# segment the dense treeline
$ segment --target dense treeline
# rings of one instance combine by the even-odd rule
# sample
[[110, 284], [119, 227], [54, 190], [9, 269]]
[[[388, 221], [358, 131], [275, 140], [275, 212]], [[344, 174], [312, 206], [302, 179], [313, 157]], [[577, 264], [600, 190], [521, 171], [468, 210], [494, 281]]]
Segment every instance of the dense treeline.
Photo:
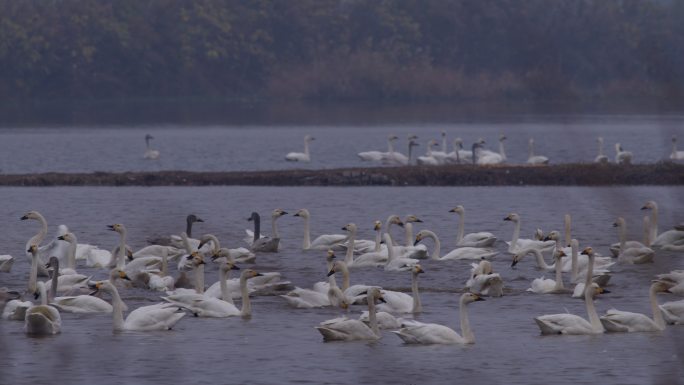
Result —
[[215, 97], [241, 100], [286, 99], [339, 100], [405, 100], [510, 98], [561, 99], [580, 97], [615, 98], [647, 97], [668, 98], [684, 96], [684, 1], [661, 0], [399, 0], [119, 0], [0, 0], [0, 100], [26, 99], [153, 98]]

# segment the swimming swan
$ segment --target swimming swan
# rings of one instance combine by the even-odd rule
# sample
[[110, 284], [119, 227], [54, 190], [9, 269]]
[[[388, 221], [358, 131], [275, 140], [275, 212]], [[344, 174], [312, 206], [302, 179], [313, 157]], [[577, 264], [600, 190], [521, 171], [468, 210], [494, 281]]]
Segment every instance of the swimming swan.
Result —
[[589, 256], [589, 264], [587, 278], [585, 281], [585, 303], [589, 321], [576, 315], [565, 313], [559, 314], [545, 315], [534, 318], [543, 335], [554, 334], [572, 335], [593, 334], [599, 334], [605, 332], [595, 308], [593, 301], [593, 297], [595, 289], [591, 284], [591, 278], [593, 274], [594, 254], [593, 249], [588, 247], [581, 253]]
[[555, 260], [554, 266], [555, 268], [555, 280], [542, 278], [544, 277], [534, 279], [531, 284], [531, 287], [527, 289], [527, 291], [540, 294], [551, 294], [568, 293], [569, 291], [564, 287], [562, 275], [562, 271], [563, 265], [561, 261], [565, 254], [562, 250], [555, 250], [553, 255]]
[[491, 261], [483, 260], [478, 263], [480, 264], [472, 263], [471, 265], [472, 269], [468, 280], [466, 283], [466, 288], [471, 292], [480, 295], [486, 296], [499, 297], [503, 295], [503, 281], [500, 274], [493, 272]]
[[651, 248], [645, 247], [634, 247], [630, 248], [626, 247], [626, 221], [620, 216], [613, 225], [613, 227], [617, 227], [620, 235], [620, 249], [618, 257], [618, 262], [632, 264], [652, 263], [654, 258], [655, 253]]
[[[111, 305], [105, 301], [97, 297], [89, 295], [80, 295], [76, 296], [64, 296], [51, 298], [49, 302], [63, 312], [76, 313], [110, 313], [113, 309]], [[53, 269], [53, 278], [60, 275], [59, 259], [55, 257], [51, 257], [47, 265]], [[56, 280], [51, 290], [51, 297], [53, 297], [53, 293], [57, 291]], [[123, 278], [128, 279], [128, 277], [124, 277]]]
[[281, 209], [275, 209], [272, 213], [272, 237], [267, 237], [260, 235], [260, 217], [258, 213], [252, 212], [251, 216], [246, 220], [254, 222], [254, 232], [246, 230], [248, 237], [252, 236], [249, 240], [245, 239], [251, 246], [251, 250], [255, 252], [277, 252], [278, 250], [280, 238], [276, 222], [276, 220], [282, 216], [288, 213]]
[[307, 134], [304, 138], [304, 153], [295, 152], [291, 152], [286, 155], [285, 158], [287, 161], [306, 162], [310, 162], [309, 143], [315, 139], [315, 138]]
[[411, 287], [412, 295], [410, 296], [404, 293], [395, 291], [382, 290], [383, 298], [386, 301], [378, 306], [378, 310], [390, 313], [418, 313], [422, 312], [422, 304], [420, 298], [418, 284], [418, 275], [424, 273], [424, 271], [420, 265], [414, 265], [411, 269]]
[[455, 260], [474, 259], [478, 260], [491, 258], [498, 254], [498, 251], [490, 249], [471, 247], [459, 247], [440, 257], [441, 248], [441, 244], [438, 237], [434, 232], [427, 230], [421, 230], [416, 236], [415, 243], [421, 242], [424, 239], [429, 238], [433, 240], [434, 244], [434, 248], [429, 259], [442, 261], [451, 260]]
[[510, 221], [514, 223], [514, 230], [512, 240], [507, 244], [509, 245], [508, 250], [509, 253], [516, 253], [521, 250], [531, 248], [536, 248], [541, 250], [539, 251], [549, 251], [555, 247], [556, 242], [552, 240], [546, 241], [541, 241], [530, 239], [519, 239], [520, 233], [521, 222], [519, 214], [515, 213], [511, 213], [502, 220], [506, 221]]
[[658, 234], [658, 206], [656, 202], [651, 200], [647, 202], [642, 208], [642, 210], [651, 210], [650, 226], [651, 232], [650, 240], [652, 246], [661, 247], [668, 245], [674, 245], [681, 246], [684, 242], [684, 229], [681, 228], [669, 230], [661, 234]]
[[483, 232], [471, 233], [464, 235], [465, 210], [461, 204], [448, 211], [459, 214], [459, 219], [456, 245], [460, 247], [492, 247], [497, 239], [491, 232]]
[[472, 293], [465, 293], [461, 295], [459, 303], [459, 312], [462, 336], [450, 328], [439, 324], [429, 323], [423, 323], [415, 321], [404, 321], [405, 326], [398, 330], [393, 332], [401, 338], [406, 344], [475, 344], [475, 338], [470, 326], [467, 311], [467, 305], [473, 302], [480, 301], [484, 301], [484, 299], [476, 294]]
[[31, 245], [36, 245], [38, 248], [38, 268], [37, 272], [38, 276], [48, 277], [49, 275], [48, 271], [44, 267], [44, 263], [43, 257], [45, 256], [40, 247], [47, 234], [48, 228], [47, 222], [43, 216], [37, 211], [30, 211], [22, 216], [19, 220], [35, 220], [39, 222], [41, 226], [37, 234], [31, 237], [27, 242], [24, 250], [27, 250], [26, 255], [30, 260], [32, 255], [28, 251]]
[[643, 314], [616, 310], [612, 309], [608, 310], [605, 315], [600, 318], [602, 324], [607, 332], [639, 332], [664, 331], [666, 324], [658, 304], [656, 294], [660, 292], [669, 292], [667, 283], [656, 281], [651, 284], [649, 291], [649, 297], [653, 315], [653, 319]]
[[145, 159], [154, 160], [159, 158], [160, 154], [161, 153], [157, 150], [151, 149], [150, 146], [150, 140], [155, 138], [149, 134], [146, 134], [145, 138], [146, 146], [146, 150], [144, 153], [144, 157]]
[[367, 298], [369, 317], [369, 325], [357, 319], [351, 319], [344, 317], [321, 322], [316, 328], [320, 332], [323, 337], [324, 341], [343, 341], [366, 340], [376, 340], [381, 338], [376, 316], [376, 300], [383, 300], [383, 296], [378, 288], [373, 287], [368, 290]]
[[310, 227], [310, 212], [306, 209], [300, 209], [292, 216], [296, 217], [300, 217], [304, 219], [304, 229], [303, 250], [327, 250], [343, 242], [347, 239], [347, 235], [337, 234], [327, 234], [318, 236], [313, 242], [311, 242]]
[[38, 282], [37, 287], [40, 293], [41, 305], [32, 306], [27, 309], [25, 314], [24, 329], [27, 334], [32, 335], [51, 335], [60, 333], [61, 329], [61, 317], [59, 312], [55, 307], [48, 305], [48, 297], [45, 285], [43, 282]]

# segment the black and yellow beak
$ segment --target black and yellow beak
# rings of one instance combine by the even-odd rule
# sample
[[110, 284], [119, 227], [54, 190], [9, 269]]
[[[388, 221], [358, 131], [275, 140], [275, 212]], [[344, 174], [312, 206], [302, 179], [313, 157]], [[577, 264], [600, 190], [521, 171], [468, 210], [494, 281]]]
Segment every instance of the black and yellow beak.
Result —
[[116, 230], [114, 229], [116, 228], [112, 225], [107, 225], [107, 228], [112, 231]]
[[27, 220], [29, 219], [27, 215], [23, 215], [25, 216], [20, 217], [20, 220]]

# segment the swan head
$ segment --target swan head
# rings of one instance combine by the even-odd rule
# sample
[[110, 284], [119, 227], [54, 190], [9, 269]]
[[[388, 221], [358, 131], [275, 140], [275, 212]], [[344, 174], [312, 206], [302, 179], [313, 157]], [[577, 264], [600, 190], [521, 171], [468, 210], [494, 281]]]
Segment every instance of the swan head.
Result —
[[545, 237], [542, 229], [538, 228], [537, 228], [534, 233], [534, 235], [533, 237], [535, 240], [542, 241], [546, 238]]
[[400, 217], [397, 215], [392, 215], [388, 218], [387, 222], [390, 224], [394, 224], [399, 226], [402, 227], [404, 226], [403, 222], [402, 222]]
[[341, 228], [343, 229], [341, 230], [347, 231], [351, 233], [355, 233], [357, 229], [357, 227], [354, 223], [350, 223]]
[[410, 141], [414, 141], [418, 139], [418, 136], [414, 134], [410, 135], [409, 135], [407, 139]]
[[641, 209], [642, 210], [646, 210], [648, 209], [655, 210], [657, 209], [657, 205], [656, 202], [651, 200], [652, 201], [647, 201]]
[[36, 211], [29, 211], [20, 218], [20, 220], [29, 220], [27, 219], [39, 220], [42, 216], [41, 214]]
[[110, 271], [110, 281], [114, 281], [118, 279], [131, 280], [128, 276], [125, 271], [121, 269], [115, 268]]
[[374, 220], [374, 225], [373, 229], [376, 231], [378, 231], [382, 229], [382, 222], [378, 220], [376, 220], [375, 222]]
[[448, 211], [451, 212], [456, 213], [460, 215], [463, 215], [464, 213], [464, 207], [461, 205], [459, 205], [454, 208]]
[[671, 139], [672, 142], [675, 143], [677, 142], [677, 138], [676, 135], [673, 135]]
[[308, 218], [310, 217], [310, 214], [308, 210], [306, 209], [301, 209], [297, 211], [293, 216], [297, 217]]
[[241, 274], [241, 279], [248, 279], [253, 278], [259, 276], [260, 276], [264, 275], [252, 269], [245, 269]]
[[671, 293], [670, 288], [674, 286], [674, 284], [673, 283], [660, 280], [652, 280], [651, 290], [657, 293], [661, 292], [664, 293]]
[[411, 269], [412, 273], [415, 275], [417, 275], [425, 272], [420, 265], [416, 264]]
[[272, 213], [272, 218], [278, 218], [287, 214], [288, 214], [287, 212], [281, 209], [277, 208], [278, 209], [274, 209]]
[[589, 256], [594, 255], [594, 252], [592, 247], [587, 247], [580, 253], [583, 255], [587, 255]]
[[52, 268], [57, 269], [59, 268], [59, 260], [57, 257], [53, 256], [51, 256], [47, 264], [45, 265], [46, 269]]
[[485, 301], [485, 299], [478, 295], [473, 293], [468, 292], [463, 294], [462, 293], [460, 301], [465, 304], [467, 304], [478, 301]]
[[604, 140], [602, 137], [598, 137], [597, 140], [598, 143], [603, 144]]
[[535, 144], [534, 143], [534, 139], [532, 138], [531, 138], [528, 140], [528, 144], [531, 145]]
[[315, 140], [315, 138], [309, 135], [305, 135], [304, 139], [306, 142], [310, 142], [314, 140]]
[[623, 227], [625, 226], [625, 222], [624, 218], [620, 217], [618, 218], [617, 218], [616, 222], [614, 222], [612, 226], [615, 227]]
[[446, 137], [447, 134], [446, 131], [441, 131], [441, 136], [442, 138]]
[[398, 136], [394, 135], [390, 135], [389, 137], [388, 135], [388, 139], [389, 141], [393, 141], [399, 139]]
[[227, 272], [231, 270], [240, 270], [240, 268], [231, 261], [227, 261], [223, 263], [222, 263], [220, 267], [223, 272]]
[[75, 236], [73, 233], [69, 232], [65, 234], [58, 237], [57, 238], [58, 240], [65, 241], [70, 243], [74, 243], [76, 240]]
[[126, 229], [124, 225], [122, 224], [112, 224], [114, 225], [109, 225], [107, 226], [110, 231], [114, 231], [120, 234], [122, 234], [126, 232]]
[[554, 258], [558, 260], [560, 260], [564, 257], [568, 255], [566, 254], [565, 254], [563, 250], [556, 250], [554, 253]]
[[331, 276], [337, 272], [340, 272], [345, 270], [346, 266], [344, 262], [342, 261], [334, 261], [331, 269], [327, 274], [328, 277]]
[[186, 260], [188, 260], [193, 267], [198, 267], [201, 265], [205, 264], [205, 262], [202, 256], [197, 250], [186, 256]]
[[146, 134], [145, 139], [146, 140], [154, 139], [154, 137], [152, 135], [148, 134]]
[[421, 231], [417, 233], [414, 243], [414, 246], [421, 242], [424, 238], [428, 237], [428, 234], [426, 230], [421, 230]]
[[33, 255], [37, 255], [38, 251], [38, 246], [36, 245], [30, 245], [27, 251]]
[[500, 142], [506, 140], [507, 138], [502, 132], [499, 136], [499, 140]]
[[333, 250], [328, 248], [326, 256], [326, 260], [330, 262], [335, 260], [336, 256]]
[[[551, 231], [543, 240], [544, 241], [557, 240], [561, 239], [561, 236], [559, 231], [553, 230], [555, 231]], [[536, 232], [535, 233], [536, 235]]]
[[381, 291], [378, 287], [372, 287], [367, 291], [367, 295], [368, 301], [372, 301], [374, 304], [376, 300], [382, 301], [380, 302], [385, 302], [385, 300]]
[[507, 221], [511, 221], [515, 223], [519, 222], [520, 218], [518, 214], [516, 213], [511, 213], [502, 220]]
[[187, 223], [204, 222], [204, 220], [193, 214], [191, 214], [186, 217], [186, 221]]
[[405, 220], [404, 223], [423, 223], [423, 221], [416, 216], [414, 215], [408, 215]]
[[437, 140], [433, 139], [431, 139], [428, 144], [429, 147], [434, 147], [439, 146], [439, 142]]

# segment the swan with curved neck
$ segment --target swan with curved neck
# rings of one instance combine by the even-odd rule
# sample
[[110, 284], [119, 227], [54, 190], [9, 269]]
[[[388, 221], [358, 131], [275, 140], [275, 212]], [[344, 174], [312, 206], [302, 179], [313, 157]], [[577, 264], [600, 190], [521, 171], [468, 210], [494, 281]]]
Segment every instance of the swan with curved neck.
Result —
[[589, 247], [582, 251], [582, 254], [588, 255], [589, 261], [587, 276], [585, 283], [585, 303], [589, 321], [576, 315], [566, 313], [560, 314], [545, 315], [534, 318], [541, 331], [542, 334], [560, 334], [567, 335], [598, 334], [603, 333], [604, 329], [595, 308], [593, 301], [593, 297], [595, 293], [595, 287], [591, 285], [591, 277], [593, 276], [594, 254], [593, 249]]
[[[39, 248], [37, 249], [38, 255], [38, 260], [39, 266], [37, 272], [38, 275], [46, 277], [50, 275], [44, 267], [44, 262], [40, 254], [40, 245], [44, 240], [47, 234], [48, 228], [47, 222], [43, 216], [39, 212], [35, 211], [30, 211], [22, 216], [19, 220], [35, 220], [39, 222], [41, 226], [37, 234], [31, 237], [27, 242], [24, 249], [29, 250], [31, 245], [35, 245]], [[31, 260], [32, 256], [28, 250], [25, 255]]]
[[296, 152], [291, 152], [286, 155], [285, 158], [287, 161], [304, 162], [309, 162], [310, 160], [309, 143], [316, 139], [308, 134], [304, 138], [304, 153]]
[[[288, 304], [296, 308], [311, 308], [329, 306], [339, 306], [344, 308], [349, 305], [340, 289], [337, 287], [334, 276], [331, 274], [326, 282], [318, 282], [313, 285], [313, 289], [305, 289], [297, 287], [286, 294], [279, 296], [286, 300]], [[334, 259], [336, 258], [333, 250], [328, 250], [326, 257], [327, 267], [326, 272], [332, 271]]]
[[609, 158], [604, 154], [604, 141], [602, 137], [598, 137], [597, 139], [598, 147], [598, 154], [594, 160], [594, 163], [606, 164], [609, 162]]
[[418, 275], [424, 273], [424, 271], [420, 265], [415, 265], [410, 269], [411, 275], [411, 296], [401, 292], [385, 290], [381, 290], [386, 301], [378, 306], [378, 310], [390, 313], [418, 313], [422, 312], [422, 305], [419, 292], [418, 281]]
[[497, 239], [492, 233], [484, 232], [470, 233], [464, 236], [465, 209], [461, 204], [448, 211], [459, 214], [459, 219], [456, 246], [481, 247], [492, 247]]
[[124, 269], [126, 261], [126, 240], [127, 232], [126, 227], [122, 224], [115, 224], [107, 226], [109, 230], [118, 233], [120, 237], [120, 240], [117, 253], [112, 255], [112, 260], [110, 260], [109, 267], [115, 267], [119, 269]]
[[306, 209], [300, 209], [292, 216], [304, 218], [304, 227], [303, 250], [308, 250], [312, 249], [317, 250], [326, 250], [343, 242], [347, 239], [347, 235], [335, 234], [326, 234], [318, 236], [313, 242], [311, 242], [310, 227], [310, 212]]
[[532, 281], [531, 287], [526, 290], [534, 293], [547, 294], [553, 293], [556, 294], [570, 292], [564, 288], [562, 273], [563, 267], [561, 260], [565, 255], [564, 251], [556, 249], [553, 254], [555, 262], [554, 264], [555, 274], [555, 280], [541, 278], [537, 278]]
[[461, 295], [459, 302], [459, 311], [461, 330], [461, 336], [452, 329], [439, 324], [427, 323], [423, 323], [415, 321], [404, 321], [405, 326], [397, 331], [392, 331], [397, 335], [407, 344], [471, 344], [475, 343], [475, 338], [470, 325], [467, 310], [467, 305], [473, 302], [480, 301], [484, 301], [484, 299], [476, 294], [472, 293], [465, 293]]
[[519, 214], [515, 213], [511, 213], [502, 220], [506, 221], [510, 221], [514, 223], [514, 230], [511, 242], [509, 242], [508, 253], [515, 253], [522, 249], [533, 248], [537, 248], [543, 251], [551, 250], [556, 244], [556, 242], [552, 240], [546, 241], [540, 241], [529, 239], [520, 239], [520, 234], [521, 222]]
[[63, 235], [62, 235], [57, 238], [58, 240], [65, 241], [69, 243], [69, 247], [67, 251], [67, 263], [66, 269], [70, 270], [67, 272], [62, 272], [62, 274], [76, 274], [76, 258], [77, 242], [77, 238], [74, 233], [69, 232]]
[[434, 232], [427, 230], [421, 230], [416, 236], [415, 243], [419, 243], [424, 239], [429, 238], [433, 240], [434, 244], [434, 249], [430, 256], [430, 259], [439, 261], [463, 259], [488, 259], [498, 254], [498, 252], [490, 249], [470, 247], [459, 247], [440, 257], [441, 249], [441, 242]]
[[[51, 257], [48, 263], [48, 267], [53, 269], [51, 287], [49, 298], [49, 302], [61, 311], [73, 313], [107, 313], [112, 312], [113, 308], [109, 303], [97, 297], [89, 295], [65, 296], [56, 297], [53, 293], [57, 293], [57, 284], [60, 274], [59, 259], [56, 257]], [[130, 279], [121, 271], [122, 275], [121, 278]], [[109, 279], [115, 279], [113, 277]]]
[[146, 150], [144, 154], [144, 159], [154, 160], [159, 158], [160, 154], [159, 150], [155, 150], [150, 147], [150, 140], [155, 138], [151, 134], [146, 134], [145, 138], [146, 146]]
[[642, 245], [642, 247], [627, 247], [626, 242], [626, 221], [620, 216], [612, 226], [618, 228], [620, 240], [620, 245], [618, 257], [617, 256], [619, 262], [634, 264], [639, 264], [653, 262], [654, 254], [655, 254], [653, 250]]
[[534, 139], [530, 137], [528, 144], [529, 149], [529, 153], [527, 161], [528, 164], [548, 164], [549, 162], [549, 158], [545, 156], [541, 155], [535, 155], [534, 150]]
[[684, 229], [674, 229], [666, 231], [660, 235], [658, 232], [658, 206], [656, 202], [651, 200], [647, 202], [642, 208], [642, 210], [651, 210], [650, 227], [650, 231], [651, 235], [650, 238], [652, 246], [661, 247], [669, 245], [672, 246], [677, 245], [681, 246], [684, 241]]
[[615, 309], [611, 309], [607, 311], [606, 315], [602, 316], [600, 320], [607, 332], [640, 332], [663, 331], [666, 325], [663, 315], [658, 305], [656, 293], [662, 292], [669, 293], [669, 284], [659, 281], [654, 281], [649, 289], [649, 297], [653, 318], [650, 318], [644, 314], [621, 311]]
[[357, 319], [339, 318], [321, 322], [316, 328], [323, 337], [324, 341], [341, 341], [364, 340], [376, 340], [381, 338], [376, 315], [376, 300], [383, 300], [383, 295], [378, 288], [373, 287], [368, 290], [367, 297], [369, 320], [369, 326]]
[[25, 316], [24, 329], [27, 334], [34, 335], [51, 335], [60, 333], [61, 329], [61, 317], [59, 312], [55, 307], [48, 305], [49, 300], [46, 288], [44, 282], [37, 282], [37, 288], [40, 293], [41, 303], [42, 304], [30, 307], [26, 311]]

